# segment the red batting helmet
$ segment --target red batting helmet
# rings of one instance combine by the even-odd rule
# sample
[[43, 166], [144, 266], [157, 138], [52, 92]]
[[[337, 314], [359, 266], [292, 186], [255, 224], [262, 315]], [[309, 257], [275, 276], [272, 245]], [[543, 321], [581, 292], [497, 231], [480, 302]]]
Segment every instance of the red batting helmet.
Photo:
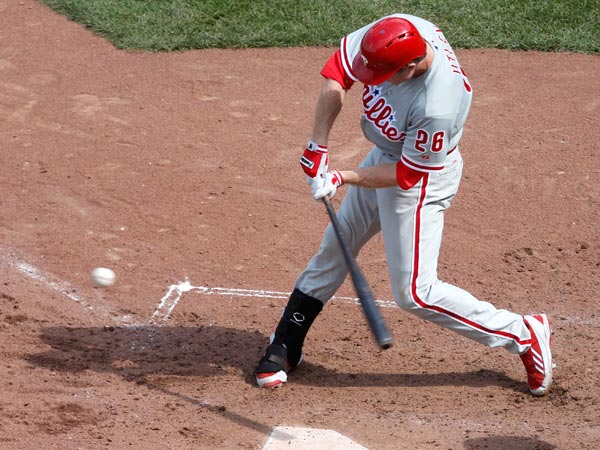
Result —
[[374, 85], [382, 83], [403, 67], [415, 59], [424, 55], [426, 51], [426, 44], [415, 26], [406, 19], [395, 17], [390, 17], [379, 21], [372, 26], [364, 36], [361, 42], [360, 51], [354, 59], [352, 65], [353, 72], [360, 81], [368, 85]]

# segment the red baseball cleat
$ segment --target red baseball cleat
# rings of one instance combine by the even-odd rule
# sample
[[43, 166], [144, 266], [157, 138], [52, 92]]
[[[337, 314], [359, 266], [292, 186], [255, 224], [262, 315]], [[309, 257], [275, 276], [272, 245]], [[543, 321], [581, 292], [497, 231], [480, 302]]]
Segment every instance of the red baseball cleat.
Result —
[[552, 382], [552, 371], [551, 336], [550, 322], [545, 313], [531, 316], [528, 315], [524, 316], [525, 323], [531, 333], [531, 347], [524, 354], [520, 355], [527, 372], [528, 382], [529, 388], [531, 393], [536, 396], [543, 396], [549, 388]]
[[[287, 356], [287, 350], [285, 346], [274, 344], [270, 344], [267, 348], [264, 355], [261, 359], [255, 371], [256, 380], [259, 387], [266, 388], [274, 388], [280, 386], [287, 381], [287, 373], [295, 367], [290, 365]], [[303, 358], [300, 358], [299, 365]]]

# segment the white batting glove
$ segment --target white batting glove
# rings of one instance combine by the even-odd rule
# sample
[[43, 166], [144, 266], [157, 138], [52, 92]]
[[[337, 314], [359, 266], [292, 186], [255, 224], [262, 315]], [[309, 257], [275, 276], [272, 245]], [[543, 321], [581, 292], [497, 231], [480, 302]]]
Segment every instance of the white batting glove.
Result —
[[315, 183], [311, 184], [311, 192], [315, 200], [318, 201], [327, 196], [331, 198], [334, 196], [340, 186], [341, 187], [344, 183], [343, 177], [339, 171], [334, 169], [326, 174], [324, 183]]
[[306, 176], [306, 181], [309, 186], [310, 186], [311, 192], [311, 193], [323, 188], [325, 186], [326, 174], [325, 172], [322, 176], [318, 176], [314, 178], [312, 178], [308, 176]]

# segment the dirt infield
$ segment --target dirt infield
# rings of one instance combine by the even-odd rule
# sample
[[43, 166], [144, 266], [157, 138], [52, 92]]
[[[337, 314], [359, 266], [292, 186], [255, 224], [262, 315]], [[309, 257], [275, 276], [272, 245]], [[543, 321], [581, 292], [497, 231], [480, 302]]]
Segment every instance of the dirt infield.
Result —
[[[359, 258], [397, 342], [385, 353], [376, 350], [359, 307], [346, 298], [332, 300], [314, 326], [305, 345], [305, 361], [284, 388], [272, 391], [255, 388], [252, 373], [298, 273], [315, 250], [328, 219], [325, 209], [311, 198], [296, 160], [311, 128], [313, 107], [322, 81], [317, 73], [332, 49], [315, 48], [195, 51], [169, 54], [125, 53], [32, 0], [0, 0], [0, 137], [2, 194], [0, 201], [0, 449], [261, 449], [273, 427], [282, 425], [336, 430], [369, 449], [544, 449], [600, 449], [600, 313], [598, 309], [600, 172], [596, 137], [600, 134], [600, 56], [488, 50], [457, 51], [475, 89], [475, 99], [463, 142], [465, 169], [461, 190], [448, 214], [439, 276], [497, 305], [522, 313], [547, 311], [554, 323], [555, 383], [549, 395], [540, 399], [529, 396], [520, 359], [502, 350], [485, 348], [389, 306], [392, 296], [380, 238], [370, 243]], [[354, 89], [332, 134], [332, 166], [354, 167], [369, 148], [358, 127], [360, 89]], [[96, 289], [90, 285], [89, 272], [95, 266], [111, 266], [119, 276], [110, 289]], [[338, 296], [354, 297], [349, 282]]]

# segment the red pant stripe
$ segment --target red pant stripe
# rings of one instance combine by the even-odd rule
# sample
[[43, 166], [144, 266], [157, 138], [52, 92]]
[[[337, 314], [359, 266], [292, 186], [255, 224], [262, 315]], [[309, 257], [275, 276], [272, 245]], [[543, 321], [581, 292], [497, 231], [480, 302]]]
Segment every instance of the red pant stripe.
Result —
[[453, 312], [438, 306], [425, 303], [419, 296], [417, 292], [417, 283], [419, 267], [419, 257], [421, 226], [421, 215], [422, 207], [426, 197], [429, 174], [425, 174], [422, 180], [417, 208], [415, 215], [414, 257], [413, 264], [413, 274], [411, 284], [411, 291], [414, 302], [424, 309], [435, 311], [457, 320], [471, 327], [493, 335], [501, 336], [515, 341], [521, 345], [526, 345], [531, 343], [531, 339], [521, 340], [519, 336], [496, 330], [492, 330], [484, 327], [472, 321]]

